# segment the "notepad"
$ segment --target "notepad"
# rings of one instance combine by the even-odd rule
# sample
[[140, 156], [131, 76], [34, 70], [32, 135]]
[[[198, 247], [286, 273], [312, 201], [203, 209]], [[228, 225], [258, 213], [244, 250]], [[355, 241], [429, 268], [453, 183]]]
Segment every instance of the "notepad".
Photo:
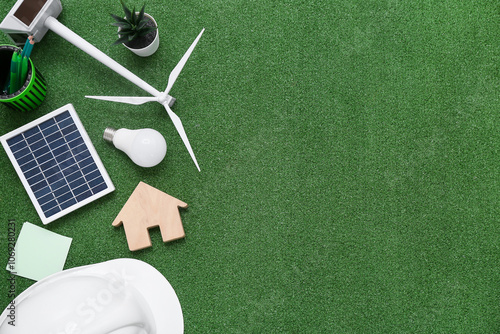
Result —
[[27, 222], [23, 225], [15, 246], [14, 256], [10, 259], [6, 269], [16, 275], [38, 281], [52, 274], [62, 271], [68, 254], [72, 239], [55, 233]]

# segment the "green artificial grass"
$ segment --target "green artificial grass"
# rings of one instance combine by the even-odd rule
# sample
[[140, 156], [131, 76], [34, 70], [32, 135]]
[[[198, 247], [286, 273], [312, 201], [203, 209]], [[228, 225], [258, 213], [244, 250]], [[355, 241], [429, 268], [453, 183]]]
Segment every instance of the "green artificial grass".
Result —
[[[161, 91], [165, 88], [169, 74], [202, 28], [207, 29], [170, 93], [178, 99], [173, 108], [182, 121], [201, 168], [198, 172], [164, 109], [158, 103], [133, 106], [85, 99], [84, 95], [148, 96], [147, 94], [50, 31], [34, 48], [32, 60], [48, 81], [48, 97], [37, 110], [22, 114], [0, 105], [0, 135], [10, 131], [68, 103], [73, 104], [116, 187], [116, 191], [48, 225], [46, 229], [73, 238], [65, 269], [125, 257], [140, 259], [156, 267], [173, 285], [182, 306], [187, 333], [500, 333], [499, 208], [499, 9], [497, 1], [282, 1], [146, 1], [146, 10], [159, 22], [160, 48], [155, 55], [142, 60], [120, 46], [110, 46], [117, 38], [109, 13], [120, 14], [119, 1], [64, 0], [61, 22]], [[188, 203], [189, 207], [180, 212], [187, 237], [164, 245], [158, 229], [151, 230], [152, 248], [130, 253], [123, 230], [110, 225], [140, 180]], [[144, 169], [133, 164], [126, 155], [101, 140], [107, 126], [118, 128], [154, 128], [164, 135], [168, 146], [166, 159], [154, 168]], [[7, 222], [14, 218], [19, 230], [24, 221], [42, 225], [5, 152], [0, 155], [1, 266], [7, 263]], [[1, 269], [0, 308], [8, 306], [7, 272]], [[16, 278], [18, 294], [34, 282]], [[6, 16], [14, 0], [0, 4], [0, 17]], [[9, 42], [2, 34], [0, 42]]]

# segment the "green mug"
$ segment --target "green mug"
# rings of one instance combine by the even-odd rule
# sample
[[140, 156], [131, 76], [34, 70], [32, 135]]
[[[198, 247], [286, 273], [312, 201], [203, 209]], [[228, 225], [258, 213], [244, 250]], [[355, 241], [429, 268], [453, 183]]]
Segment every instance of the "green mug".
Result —
[[20, 48], [10, 45], [0, 45], [0, 85], [2, 86], [0, 89], [0, 102], [13, 109], [19, 111], [29, 111], [35, 109], [42, 103], [46, 96], [46, 81], [38, 70], [36, 70], [31, 59], [29, 59], [27, 76], [26, 80], [20, 89], [12, 94], [4, 94], [3, 87], [8, 79], [8, 75], [10, 72], [10, 66], [12, 54]]

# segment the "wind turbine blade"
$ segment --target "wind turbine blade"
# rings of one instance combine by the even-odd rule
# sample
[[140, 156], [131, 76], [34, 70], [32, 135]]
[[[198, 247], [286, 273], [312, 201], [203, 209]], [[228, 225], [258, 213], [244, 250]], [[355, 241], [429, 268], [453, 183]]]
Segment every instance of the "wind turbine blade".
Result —
[[173, 70], [170, 74], [169, 77], [167, 87], [164, 94], [168, 94], [184, 66], [191, 54], [202, 35], [205, 29], [202, 29], [202, 30], [187, 51]]
[[87, 98], [116, 102], [129, 104], [136, 105], [140, 105], [145, 103], [154, 101], [158, 101], [158, 97], [129, 97], [107, 96], [84, 96]]
[[189, 153], [199, 172], [200, 168], [198, 164], [195, 156], [188, 139], [183, 127], [182, 123], [180, 119], [170, 108], [167, 103], [163, 104], [169, 115], [172, 121]]

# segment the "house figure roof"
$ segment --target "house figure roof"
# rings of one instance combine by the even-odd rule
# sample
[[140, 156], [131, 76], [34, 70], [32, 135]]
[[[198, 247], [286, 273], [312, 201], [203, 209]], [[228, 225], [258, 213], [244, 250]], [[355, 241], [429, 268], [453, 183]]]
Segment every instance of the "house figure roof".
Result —
[[183, 238], [185, 235], [179, 211], [179, 208], [187, 208], [187, 204], [141, 181], [131, 195], [111, 225], [117, 227], [123, 224], [130, 251], [134, 251], [153, 246], [149, 234], [149, 229], [158, 226], [160, 229], [163, 241], [166, 242], [178, 239]]

